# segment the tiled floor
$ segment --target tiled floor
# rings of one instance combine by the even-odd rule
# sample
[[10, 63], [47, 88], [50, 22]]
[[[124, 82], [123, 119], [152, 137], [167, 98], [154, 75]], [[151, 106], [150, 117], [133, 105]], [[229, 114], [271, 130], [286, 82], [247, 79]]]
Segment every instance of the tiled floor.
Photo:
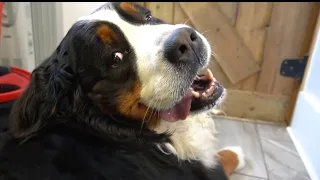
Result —
[[216, 125], [219, 132], [218, 137], [220, 141], [220, 147], [231, 146], [240, 146], [242, 147], [246, 157], [246, 167], [240, 171], [232, 175], [231, 180], [310, 180], [305, 168], [287, 132], [285, 127], [281, 126], [269, 125], [222, 119], [215, 118]]

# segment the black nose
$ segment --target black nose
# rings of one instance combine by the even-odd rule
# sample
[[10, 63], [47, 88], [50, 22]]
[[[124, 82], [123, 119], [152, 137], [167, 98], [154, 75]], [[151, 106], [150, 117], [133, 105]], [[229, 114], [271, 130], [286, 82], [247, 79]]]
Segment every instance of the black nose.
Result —
[[164, 55], [166, 59], [173, 63], [187, 61], [196, 56], [196, 52], [200, 52], [199, 46], [200, 47], [201, 38], [199, 37], [198, 36], [195, 30], [191, 28], [180, 28], [176, 30], [169, 36], [164, 45]]

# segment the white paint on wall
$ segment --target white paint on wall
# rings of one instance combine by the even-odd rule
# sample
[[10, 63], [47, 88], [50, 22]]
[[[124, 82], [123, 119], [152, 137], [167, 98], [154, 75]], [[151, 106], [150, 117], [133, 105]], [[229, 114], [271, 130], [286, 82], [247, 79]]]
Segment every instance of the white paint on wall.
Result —
[[14, 16], [8, 17], [14, 19], [12, 25], [11, 22], [9, 27], [2, 26], [0, 46], [0, 66], [13, 66], [26, 69], [26, 70], [31, 71], [34, 69], [35, 65], [34, 46], [32, 26], [31, 13], [30, 6], [30, 2], [5, 2], [7, 3], [11, 3], [13, 11]]
[[318, 33], [313, 53], [310, 57], [310, 66], [308, 72], [304, 75], [306, 75], [306, 81], [303, 90], [299, 93], [293, 117], [291, 127], [290, 125], [291, 136], [304, 162], [307, 169], [312, 180], [320, 180], [320, 152], [319, 148], [320, 144], [320, 79], [319, 81], [320, 73], [320, 33]]
[[62, 2], [61, 9], [62, 16], [62, 20], [63, 36], [67, 33], [71, 26], [77, 21], [79, 17], [87, 15], [91, 13], [96, 9], [102, 5], [106, 3], [107, 2]]

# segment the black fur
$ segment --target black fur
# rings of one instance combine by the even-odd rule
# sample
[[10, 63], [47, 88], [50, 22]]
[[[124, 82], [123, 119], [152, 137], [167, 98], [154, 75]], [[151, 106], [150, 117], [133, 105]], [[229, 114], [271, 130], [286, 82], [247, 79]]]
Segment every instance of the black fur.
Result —
[[[119, 28], [111, 23], [99, 21], [92, 22], [80, 21], [73, 26], [52, 55], [33, 71], [30, 84], [21, 97], [15, 104], [11, 112], [9, 120], [9, 130], [2, 133], [1, 139], [6, 142], [0, 152], [0, 179], [29, 180], [57, 180], [94, 179], [99, 180], [114, 179], [137, 179], [141, 180], [154, 179], [178, 179], [189, 180], [201, 179], [222, 180], [227, 179], [220, 165], [215, 170], [208, 170], [199, 162], [180, 161], [173, 155], [167, 155], [161, 152], [155, 145], [169, 142], [169, 134], [157, 134], [143, 126], [137, 121], [122, 116], [116, 112], [117, 96], [130, 90], [137, 79], [135, 72], [135, 54]], [[96, 33], [96, 29], [104, 25], [115, 31], [120, 40], [117, 44], [104, 44]], [[114, 51], [122, 51], [127, 53], [123, 63], [120, 68], [112, 68]], [[101, 110], [106, 108], [108, 112]]]
[[178, 161], [176, 157], [172, 155], [166, 155], [159, 151], [153, 144], [139, 143], [123, 143], [116, 141], [107, 141], [91, 134], [87, 133], [87, 127], [80, 127], [79, 124], [70, 122], [58, 125], [44, 131], [24, 142], [11, 141], [6, 144], [0, 155], [0, 179], [35, 180], [41, 180], [45, 179], [52, 180], [82, 180], [89, 180], [93, 179], [98, 180], [114, 179], [147, 180], [169, 180], [173, 179], [190, 180], [199, 179], [224, 180], [226, 178], [221, 167], [211, 171], [206, 170], [200, 163], [196, 162]]

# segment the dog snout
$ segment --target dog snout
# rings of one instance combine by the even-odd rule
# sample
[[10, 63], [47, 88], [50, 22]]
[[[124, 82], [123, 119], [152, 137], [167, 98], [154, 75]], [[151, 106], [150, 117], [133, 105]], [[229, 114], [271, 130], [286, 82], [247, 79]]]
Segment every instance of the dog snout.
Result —
[[196, 57], [200, 50], [201, 42], [201, 38], [198, 36], [196, 31], [192, 28], [187, 27], [189, 28], [180, 28], [175, 30], [167, 39], [164, 45], [164, 55], [167, 60], [173, 63], [186, 62], [192, 60]]

